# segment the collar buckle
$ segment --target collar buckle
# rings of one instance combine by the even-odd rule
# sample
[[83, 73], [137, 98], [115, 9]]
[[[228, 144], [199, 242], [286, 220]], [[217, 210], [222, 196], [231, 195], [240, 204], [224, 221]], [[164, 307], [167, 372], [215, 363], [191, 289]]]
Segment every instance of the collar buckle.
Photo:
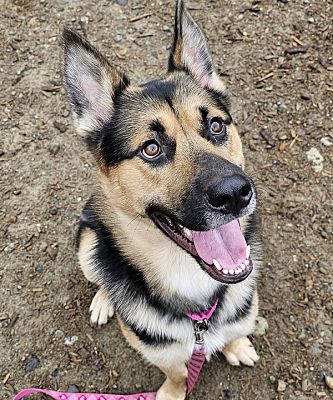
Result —
[[194, 325], [195, 344], [203, 344], [204, 342], [203, 334], [208, 330], [209, 326], [209, 321], [206, 319], [204, 319], [200, 321], [194, 321], [193, 325]]

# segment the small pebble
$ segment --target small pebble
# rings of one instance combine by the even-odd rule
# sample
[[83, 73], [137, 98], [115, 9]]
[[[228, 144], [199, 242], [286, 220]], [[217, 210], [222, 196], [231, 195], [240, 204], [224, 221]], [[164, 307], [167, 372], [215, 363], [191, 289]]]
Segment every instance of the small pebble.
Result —
[[[82, 348], [78, 351], [79, 356], [84, 359], [88, 358], [90, 354], [84, 347]], [[112, 373], [113, 375], [113, 371], [112, 369]]]
[[44, 272], [44, 268], [42, 264], [38, 264], [35, 268], [35, 270], [37, 273], [41, 273]]
[[80, 393], [80, 391], [81, 391], [77, 385], [73, 384], [69, 384], [67, 390], [67, 392], [72, 393]]
[[333, 377], [332, 377], [325, 375], [325, 382], [327, 386], [330, 390], [333, 390]]
[[164, 24], [162, 28], [164, 32], [170, 31], [170, 30], [169, 26], [165, 25]]
[[14, 251], [16, 246], [15, 247], [15, 243], [10, 243], [4, 248], [4, 252], [9, 253], [13, 252]]
[[57, 256], [58, 252], [58, 247], [56, 246], [51, 246], [47, 248], [47, 252], [51, 260], [55, 260]]
[[298, 338], [298, 339], [302, 341], [302, 340], [306, 339], [306, 334], [304, 330], [304, 328], [299, 335]]
[[119, 34], [118, 34], [114, 37], [114, 41], [118, 43], [119, 42], [122, 40], [122, 36]]
[[14, 195], [20, 195], [21, 194], [21, 190], [14, 189], [12, 192]]
[[45, 252], [47, 250], [48, 246], [46, 242], [41, 242], [39, 246], [41, 251]]
[[270, 375], [269, 378], [270, 381], [273, 385], [276, 381], [276, 378], [272, 375]]
[[55, 144], [50, 145], [49, 147], [49, 151], [52, 155], [56, 155], [58, 153], [60, 149], [60, 145], [55, 143]]
[[57, 215], [58, 211], [59, 210], [55, 207], [51, 207], [49, 211], [50, 214], [53, 215]]
[[327, 146], [325, 147], [329, 147], [333, 145], [333, 142], [331, 138], [327, 137], [322, 137], [320, 141], [322, 145]]
[[63, 123], [58, 121], [54, 121], [54, 127], [60, 131], [62, 133], [66, 132], [66, 131], [68, 128], [68, 126]]
[[62, 330], [58, 329], [54, 331], [53, 335], [56, 337], [60, 337], [64, 336], [64, 332]]
[[315, 19], [313, 17], [309, 17], [307, 21], [309, 22], [307, 23], [314, 24], [315, 23]]
[[16, 223], [17, 221], [17, 216], [15, 215], [11, 215], [9, 218], [9, 222], [12, 223]]
[[64, 343], [65, 345], [70, 346], [72, 345], [78, 341], [78, 336], [73, 336], [65, 338]]
[[277, 391], [280, 392], [284, 392], [286, 388], [287, 385], [286, 384], [283, 380], [278, 380]]
[[323, 162], [324, 158], [323, 157], [317, 148], [313, 147], [306, 153], [307, 155], [308, 160], [312, 162], [312, 167], [315, 172], [321, 172], [323, 168]]
[[128, 0], [116, 0], [117, 4], [121, 6], [124, 6], [128, 4]]
[[30, 372], [34, 371], [36, 369], [40, 366], [40, 362], [39, 358], [35, 356], [31, 356], [31, 357], [27, 359], [25, 367], [25, 372], [29, 373]]
[[253, 336], [264, 336], [266, 333], [269, 327], [268, 323], [266, 319], [260, 316], [259, 315], [256, 319], [255, 324], [255, 329], [253, 333]]

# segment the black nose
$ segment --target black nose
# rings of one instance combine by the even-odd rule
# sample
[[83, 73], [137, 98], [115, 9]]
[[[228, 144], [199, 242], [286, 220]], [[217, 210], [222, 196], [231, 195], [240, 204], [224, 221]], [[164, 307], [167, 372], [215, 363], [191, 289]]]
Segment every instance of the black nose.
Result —
[[227, 214], [231, 213], [235, 214], [239, 214], [239, 212], [249, 204], [253, 194], [251, 184], [247, 178], [238, 174], [227, 176], [222, 178], [217, 181], [215, 181], [207, 187], [207, 196], [209, 204], [215, 208], [219, 208], [223, 212]]

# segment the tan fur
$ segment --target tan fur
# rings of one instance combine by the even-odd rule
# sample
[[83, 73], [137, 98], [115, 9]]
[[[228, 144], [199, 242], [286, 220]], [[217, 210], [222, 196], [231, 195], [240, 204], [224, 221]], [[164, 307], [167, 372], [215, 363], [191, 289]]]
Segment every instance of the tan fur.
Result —
[[[125, 160], [115, 167], [107, 168], [100, 162], [99, 182], [101, 187], [97, 190], [97, 203], [99, 207], [99, 213], [106, 226], [111, 226], [117, 245], [138, 267], [142, 269], [153, 293], [169, 295], [167, 285], [161, 285], [161, 277], [156, 272], [156, 268], [152, 267], [151, 260], [145, 256], [156, 251], [156, 262], [177, 263], [183, 257], [185, 263], [196, 263], [174, 243], [155, 227], [154, 223], [145, 216], [146, 204], [153, 198], [160, 199], [160, 202], [172, 208], [176, 208], [197, 172], [194, 162], [196, 154], [204, 152], [215, 154], [243, 168], [244, 162], [241, 141], [236, 128], [233, 124], [228, 126], [228, 140], [225, 146], [215, 146], [197, 133], [200, 128], [200, 115], [197, 108], [203, 104], [208, 108], [210, 116], [227, 117], [206, 99], [198, 94], [186, 99], [176, 97], [173, 102], [178, 117], [164, 104], [155, 104], [152, 109], [147, 109], [138, 121], [133, 117], [137, 135], [133, 135], [132, 150], [137, 148], [150, 136], [146, 126], [150, 120], [158, 119], [165, 127], [168, 135], [175, 139], [177, 146], [175, 157], [171, 164], [157, 171], [137, 158]], [[135, 334], [119, 319], [121, 330], [128, 343], [149, 360], [154, 359], [154, 364], [166, 374], [167, 379], [158, 391], [157, 400], [183, 400], [185, 396], [187, 371], [184, 360], [177, 358], [177, 348], [172, 346], [169, 353], [173, 355], [171, 366], [166, 360], [155, 355], [155, 350], [141, 342]], [[252, 365], [258, 358], [248, 339], [244, 337], [235, 340], [224, 347], [223, 351], [228, 361], [234, 365]], [[96, 323], [106, 323], [108, 311], [111, 315], [114, 309], [99, 297], [96, 307], [92, 307], [92, 321]], [[81, 265], [87, 261], [88, 248], [94, 244], [94, 235], [89, 231], [84, 233], [83, 240], [79, 251]], [[252, 320], [257, 313], [257, 296], [255, 296], [248, 319]], [[82, 267], [87, 279], [93, 281], [94, 277], [88, 267]], [[198, 286], [202, 283], [204, 272], [199, 270], [197, 274]], [[158, 249], [152, 249], [150, 244], [157, 240], [159, 244]], [[128, 232], [131, 232], [133, 240], [127, 241]], [[245, 219], [241, 227], [247, 226]], [[162, 352], [167, 351], [167, 345]]]
[[[147, 207], [153, 202], [162, 205], [169, 210], [179, 210], [192, 184], [200, 174], [198, 158], [203, 154], [209, 154], [226, 160], [244, 169], [244, 159], [241, 142], [236, 126], [232, 123], [227, 126], [227, 140], [220, 145], [215, 144], [215, 139], [207, 140], [206, 133], [202, 134], [202, 107], [208, 110], [208, 119], [218, 117], [227, 122], [229, 115], [217, 106], [208, 89], [223, 92], [225, 87], [213, 68], [203, 35], [185, 9], [182, 18], [178, 15], [179, 34], [172, 54], [174, 66], [180, 69], [168, 74], [163, 83], [168, 82], [163, 88], [173, 87], [172, 102], [143, 96], [144, 87], [129, 86], [121, 90], [137, 100], [128, 105], [124, 99], [124, 108], [127, 114], [121, 114], [121, 123], [126, 120], [123, 131], [119, 130], [126, 143], [126, 151], [134, 155], [111, 166], [107, 166], [100, 139], [93, 151], [99, 168], [97, 187], [94, 198], [94, 208], [103, 225], [112, 232], [112, 239], [119, 252], [142, 272], [150, 294], [166, 298], [184, 298], [208, 308], [211, 296], [219, 286], [198, 265], [196, 260], [162, 232], [146, 214]], [[139, 332], [139, 325], [131, 325], [134, 331], [118, 316], [120, 328], [129, 344], [165, 373], [167, 379], [157, 392], [157, 400], [184, 400], [186, 393], [187, 362], [190, 358], [193, 347], [192, 322], [186, 319], [179, 321], [165, 320], [142, 296], [123, 318], [130, 324], [131, 319], [144, 327], [149, 334], [153, 334], [156, 327], [163, 326], [163, 335], [179, 338], [176, 334], [181, 332], [184, 337], [155, 347], [142, 342], [134, 332]], [[98, 51], [85, 48], [84, 40], [75, 39], [76, 44], [69, 53], [68, 74], [82, 90], [85, 100], [82, 112], [76, 115], [77, 129], [80, 134], [87, 134], [110, 122], [113, 111], [113, 95], [122, 84], [125, 77], [116, 71]], [[222, 352], [232, 365], [252, 365], [259, 358], [246, 336], [251, 333], [258, 310], [258, 295], [254, 294], [250, 311], [242, 320], [229, 322], [228, 318], [252, 294], [257, 272], [253, 272], [246, 280], [230, 287], [223, 305], [223, 312], [215, 331], [206, 334], [211, 339], [206, 341], [207, 357], [223, 345]], [[92, 324], [104, 325], [114, 312], [107, 286], [97, 274], [92, 255], [98, 238], [92, 229], [85, 228], [81, 233], [78, 254], [81, 267], [87, 280], [101, 285], [90, 306]], [[152, 137], [151, 123], [157, 121], [163, 125], [167, 135], [175, 144], [175, 153], [169, 161], [154, 168], [138, 156], [143, 144]], [[110, 295], [121, 314], [115, 292], [110, 291]], [[243, 233], [248, 224], [248, 217], [241, 219]], [[89, 76], [90, 69], [100, 71], [100, 79], [93, 73]], [[178, 0], [178, 14], [183, 10], [183, 3]]]
[[96, 235], [92, 229], [86, 228], [81, 235], [78, 252], [78, 256], [81, 268], [86, 279], [93, 283], [97, 283], [97, 278], [92, 268], [92, 264], [90, 262], [91, 253], [96, 243], [97, 239]]
[[166, 167], [157, 171], [147, 164], [136, 158], [124, 161], [115, 168], [106, 169], [102, 162], [99, 163], [102, 185], [105, 195], [112, 197], [112, 204], [119, 205], [125, 212], [140, 214], [144, 214], [147, 202], [153, 198], [159, 199], [167, 206], [176, 207], [189, 186], [189, 182], [193, 180], [197, 172], [193, 164], [196, 156], [204, 151], [222, 157], [243, 168], [244, 162], [241, 141], [234, 123], [228, 126], [228, 140], [226, 145], [220, 146], [214, 145], [198, 134], [200, 127], [200, 116], [198, 108], [203, 105], [207, 106], [210, 117], [217, 116], [227, 118], [222, 112], [214, 107], [210, 100], [200, 93], [191, 97], [184, 98], [180, 95], [173, 100], [173, 104], [177, 117], [165, 103], [161, 104], [157, 103], [152, 107], [151, 102], [146, 109], [137, 116], [133, 115], [133, 128], [136, 133], [133, 137], [131, 149], [135, 150], [150, 137], [149, 122], [158, 119], [165, 127], [168, 135], [176, 141], [177, 147], [175, 157], [172, 163]]

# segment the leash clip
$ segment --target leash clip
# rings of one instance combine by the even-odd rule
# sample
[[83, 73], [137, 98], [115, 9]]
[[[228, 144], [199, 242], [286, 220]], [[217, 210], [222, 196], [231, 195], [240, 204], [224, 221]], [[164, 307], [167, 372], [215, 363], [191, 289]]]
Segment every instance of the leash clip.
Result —
[[208, 330], [209, 324], [208, 320], [206, 319], [204, 319], [200, 321], [195, 321], [193, 325], [194, 325], [194, 329], [195, 341], [196, 344], [203, 344], [204, 342], [203, 334]]

